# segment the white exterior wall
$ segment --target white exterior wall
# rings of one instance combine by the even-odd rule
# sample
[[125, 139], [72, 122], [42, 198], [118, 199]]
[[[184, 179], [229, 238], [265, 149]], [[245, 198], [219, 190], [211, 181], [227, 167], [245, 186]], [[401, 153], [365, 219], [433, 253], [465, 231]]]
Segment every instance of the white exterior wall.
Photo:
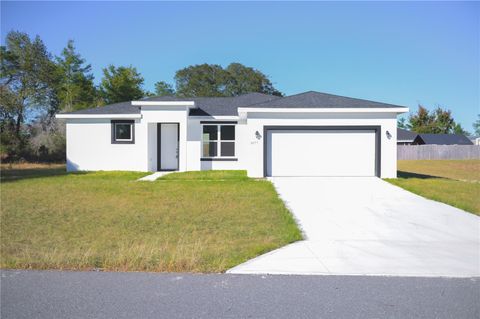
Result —
[[[249, 177], [264, 177], [264, 157], [264, 126], [381, 126], [380, 138], [381, 140], [381, 178], [392, 178], [396, 177], [396, 127], [397, 125], [395, 113], [316, 113], [301, 114], [283, 113], [250, 113], [247, 119], [247, 123], [242, 130], [243, 149], [241, 164], [247, 169]], [[259, 141], [255, 136], [256, 130], [263, 136]], [[389, 140], [386, 135], [387, 129], [392, 136]]]
[[200, 160], [201, 156], [201, 144], [202, 128], [199, 119], [191, 119], [191, 117], [188, 121], [187, 144], [187, 171], [196, 171], [201, 170], [201, 164]]
[[152, 171], [152, 172], [157, 170], [157, 123], [146, 123], [147, 127], [147, 131], [148, 142], [147, 146], [148, 166], [148, 171]]
[[146, 146], [147, 140], [144, 126], [139, 119], [135, 119], [134, 132], [135, 144], [111, 144], [111, 119], [69, 119], [66, 124], [67, 154], [67, 171], [88, 170], [115, 170], [146, 171], [147, 167]]

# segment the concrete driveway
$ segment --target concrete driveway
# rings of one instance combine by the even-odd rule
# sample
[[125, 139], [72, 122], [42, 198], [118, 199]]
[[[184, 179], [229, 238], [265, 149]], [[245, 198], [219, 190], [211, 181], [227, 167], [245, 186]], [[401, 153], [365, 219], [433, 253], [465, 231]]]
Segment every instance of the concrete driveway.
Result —
[[291, 244], [256, 258], [229, 270], [228, 273], [245, 274], [308, 274], [361, 275], [426, 276], [470, 277], [480, 275], [480, 218], [456, 208], [418, 196], [374, 177], [283, 177], [270, 178], [281, 197], [293, 213], [304, 233], [306, 240]]

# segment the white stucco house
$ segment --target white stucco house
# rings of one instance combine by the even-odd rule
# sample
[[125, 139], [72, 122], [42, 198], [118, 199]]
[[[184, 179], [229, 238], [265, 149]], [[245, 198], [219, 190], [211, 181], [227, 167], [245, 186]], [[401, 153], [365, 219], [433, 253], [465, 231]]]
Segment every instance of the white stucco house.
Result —
[[168, 170], [189, 171], [217, 169], [236, 170], [247, 170], [250, 177], [279, 176], [363, 176], [396, 177], [397, 125], [397, 115], [409, 111], [406, 107], [310, 91], [304, 93], [283, 97], [254, 93], [233, 97], [180, 98], [176, 97], [152, 97], [69, 113], [58, 114], [57, 118], [66, 119], [67, 149], [67, 171], [87, 170], [92, 171], [101, 170], [158, 171]]

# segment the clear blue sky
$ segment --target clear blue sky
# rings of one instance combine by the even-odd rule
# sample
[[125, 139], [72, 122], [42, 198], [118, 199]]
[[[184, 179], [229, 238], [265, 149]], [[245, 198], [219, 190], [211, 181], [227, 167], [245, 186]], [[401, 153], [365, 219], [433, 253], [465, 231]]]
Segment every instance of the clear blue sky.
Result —
[[59, 54], [68, 39], [74, 39], [79, 52], [92, 64], [97, 84], [101, 76], [101, 69], [109, 64], [135, 66], [145, 78], [145, 88], [152, 91], [155, 81], [162, 80], [173, 83], [174, 71], [189, 65], [204, 63], [215, 63], [225, 66], [233, 61], [257, 68], [269, 76], [277, 88], [288, 95], [311, 90], [393, 103], [416, 109], [419, 102], [431, 109], [438, 105], [451, 109], [455, 118], [468, 130], [472, 131], [472, 124], [480, 110], [480, 7], [480, 3], [412, 2], [392, 3], [380, 2], [358, 3], [337, 3], [245, 2], [241, 3], [131, 2], [1, 2], [1, 37], [2, 45], [7, 31], [17, 30], [40, 36], [52, 53]]

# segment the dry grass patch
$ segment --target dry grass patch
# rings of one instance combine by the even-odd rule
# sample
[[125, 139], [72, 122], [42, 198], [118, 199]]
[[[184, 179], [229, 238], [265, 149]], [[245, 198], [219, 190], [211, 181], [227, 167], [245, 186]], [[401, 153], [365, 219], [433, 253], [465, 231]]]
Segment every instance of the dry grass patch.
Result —
[[441, 177], [463, 181], [480, 182], [480, 160], [400, 160], [398, 163], [398, 171], [428, 175], [436, 177]]
[[220, 272], [260, 254], [300, 239], [301, 235], [292, 217], [278, 197], [270, 182], [247, 179], [245, 172], [208, 172], [171, 174], [155, 182], [136, 182], [147, 173], [121, 172], [105, 172], [70, 174], [61, 173], [55, 168], [36, 168], [42, 172], [25, 170], [25, 176], [7, 169], [2, 170], [1, 199], [1, 267], [7, 268], [64, 269], [86, 269], [99, 268], [107, 270], [136, 271], [165, 271]]

